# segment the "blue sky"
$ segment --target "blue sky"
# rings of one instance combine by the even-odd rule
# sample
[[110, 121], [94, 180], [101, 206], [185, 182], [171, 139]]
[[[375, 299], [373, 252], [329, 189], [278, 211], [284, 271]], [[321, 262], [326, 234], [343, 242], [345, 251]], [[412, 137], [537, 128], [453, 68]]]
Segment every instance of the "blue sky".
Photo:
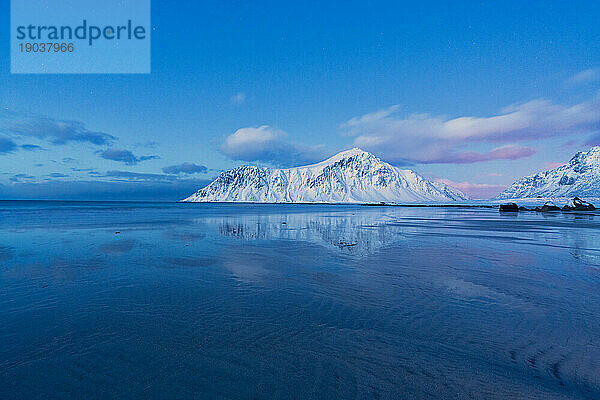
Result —
[[[406, 166], [429, 178], [447, 180], [478, 198], [494, 194], [517, 178], [568, 161], [575, 152], [600, 143], [600, 2], [549, 2], [327, 2], [174, 2], [152, 1], [152, 73], [147, 75], [10, 75], [9, 28], [0, 29], [0, 198], [147, 199], [176, 200], [205, 184], [222, 170], [246, 163], [285, 166], [308, 163], [357, 145], [395, 164]], [[0, 2], [1, 27], [9, 27], [9, 1]]]

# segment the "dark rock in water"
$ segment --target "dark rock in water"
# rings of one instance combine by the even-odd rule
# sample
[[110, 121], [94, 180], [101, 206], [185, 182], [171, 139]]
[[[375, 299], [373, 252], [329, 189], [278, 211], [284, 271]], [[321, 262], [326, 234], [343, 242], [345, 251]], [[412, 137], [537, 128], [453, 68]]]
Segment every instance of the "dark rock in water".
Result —
[[561, 208], [555, 205], [553, 202], [549, 201], [550, 202], [546, 202], [541, 208], [536, 208], [536, 210], [538, 210], [542, 212], [555, 211], [561, 211]]
[[590, 203], [583, 200], [578, 197], [575, 197], [572, 201], [572, 205], [570, 204], [565, 205], [563, 208], [564, 211], [593, 211], [597, 208], [596, 207]]
[[519, 210], [519, 208], [517, 204], [515, 203], [508, 203], [506, 204], [501, 204], [499, 210], [501, 212], [518, 212]]
[[519, 206], [519, 211], [530, 211], [530, 209], [527, 209], [529, 208], [523, 206]]

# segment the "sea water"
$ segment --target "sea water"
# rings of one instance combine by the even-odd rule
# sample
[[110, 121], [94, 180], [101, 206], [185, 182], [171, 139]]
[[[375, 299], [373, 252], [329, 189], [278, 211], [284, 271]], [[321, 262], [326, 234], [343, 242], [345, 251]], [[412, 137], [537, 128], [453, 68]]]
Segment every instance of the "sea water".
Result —
[[600, 399], [600, 213], [525, 213], [501, 214], [493, 208], [378, 207], [327, 205], [248, 205], [102, 202], [0, 202], [0, 399], [450, 399]]

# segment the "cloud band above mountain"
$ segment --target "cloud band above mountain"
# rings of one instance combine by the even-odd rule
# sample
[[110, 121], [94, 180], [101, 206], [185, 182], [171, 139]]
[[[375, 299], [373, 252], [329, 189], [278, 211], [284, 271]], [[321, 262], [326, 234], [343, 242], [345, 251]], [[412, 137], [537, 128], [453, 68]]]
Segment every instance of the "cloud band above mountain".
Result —
[[[397, 115], [400, 107], [397, 105], [352, 119], [341, 125], [347, 134], [355, 137], [354, 144], [375, 152], [388, 160], [401, 163], [467, 163], [506, 159], [516, 159], [530, 156], [537, 151], [531, 148], [515, 145], [514, 142], [524, 142], [569, 135], [592, 133], [600, 128], [600, 94], [587, 101], [572, 105], [557, 104], [544, 100], [536, 100], [506, 107], [497, 115], [486, 117], [476, 117], [468, 116], [449, 119], [441, 116], [432, 116], [428, 114], [414, 114], [403, 117]], [[462, 150], [467, 146], [484, 146], [496, 144], [491, 150], [480, 152]]]

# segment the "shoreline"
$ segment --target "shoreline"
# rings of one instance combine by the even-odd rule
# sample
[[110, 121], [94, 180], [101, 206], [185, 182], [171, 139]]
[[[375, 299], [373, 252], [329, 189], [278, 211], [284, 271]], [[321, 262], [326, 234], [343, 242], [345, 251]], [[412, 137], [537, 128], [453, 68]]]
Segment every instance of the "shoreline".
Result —
[[[275, 202], [271, 203], [263, 202], [201, 202], [153, 200], [68, 200], [46, 199], [18, 199], [6, 200], [0, 199], [0, 204], [18, 203], [25, 204], [41, 203], [58, 204], [79, 204], [83, 205], [108, 204], [118, 204], [129, 205], [140, 204], [173, 205], [179, 204], [196, 205], [202, 204], [211, 205], [222, 205], [283, 206], [349, 206], [372, 207], [395, 207], [418, 208], [447, 208], [480, 209], [499, 209], [501, 205], [516, 203], [521, 212], [531, 211], [536, 212], [589, 212], [594, 210], [575, 210], [563, 209], [564, 205], [570, 204], [573, 200], [572, 198], [524, 198], [522, 199], [490, 200], [473, 200], [469, 202], [443, 203], [386, 203], [382, 202], [368, 203], [319, 202]], [[543, 210], [539, 207], [550, 203], [561, 209]], [[600, 198], [583, 198], [591, 204], [600, 204]]]

